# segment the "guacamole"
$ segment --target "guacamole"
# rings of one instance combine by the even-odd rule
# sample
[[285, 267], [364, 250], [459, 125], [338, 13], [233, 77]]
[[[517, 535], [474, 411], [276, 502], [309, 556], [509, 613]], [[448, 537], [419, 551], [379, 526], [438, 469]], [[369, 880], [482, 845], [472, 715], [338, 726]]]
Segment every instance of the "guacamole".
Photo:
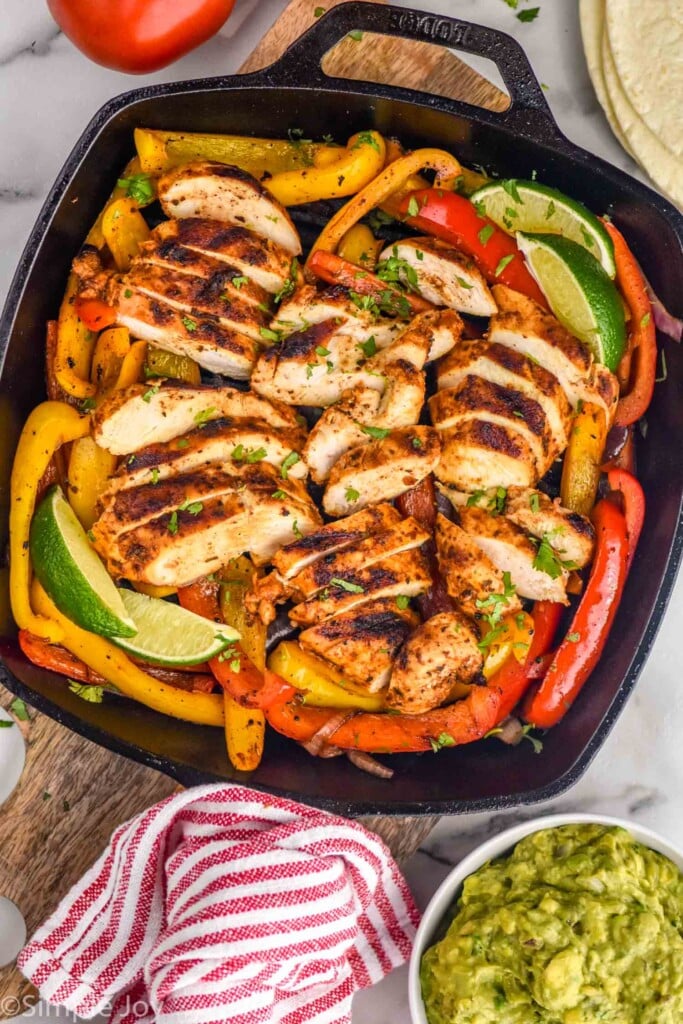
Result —
[[429, 1024], [682, 1024], [683, 1020], [683, 875], [670, 860], [636, 842], [626, 830], [591, 824], [546, 829], [523, 838], [509, 856], [489, 863], [466, 879], [446, 935], [424, 954], [420, 970], [423, 997]]

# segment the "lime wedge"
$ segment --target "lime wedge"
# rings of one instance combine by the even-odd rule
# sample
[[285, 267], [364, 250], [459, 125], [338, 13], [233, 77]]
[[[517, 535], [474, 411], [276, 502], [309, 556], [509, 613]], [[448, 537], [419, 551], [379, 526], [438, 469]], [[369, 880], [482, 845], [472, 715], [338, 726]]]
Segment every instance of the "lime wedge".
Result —
[[169, 666], [192, 665], [206, 661], [219, 655], [241, 638], [239, 632], [229, 626], [216, 623], [166, 600], [150, 597], [127, 589], [119, 589], [118, 593], [126, 610], [137, 626], [137, 632], [133, 638], [116, 637], [111, 640], [127, 652], [138, 658]]
[[614, 278], [616, 274], [613, 243], [601, 221], [581, 203], [552, 188], [516, 178], [491, 183], [473, 193], [471, 200], [480, 212], [510, 234], [518, 232], [558, 234], [575, 242], [589, 252], [601, 265], [610, 278]]
[[30, 553], [35, 575], [57, 608], [69, 619], [88, 631], [107, 637], [135, 635], [136, 628], [121, 599], [115, 585], [97, 554], [92, 547], [84, 530], [59, 487], [55, 486], [49, 490], [34, 514], [30, 532]]
[[626, 338], [624, 310], [618, 291], [600, 264], [580, 245], [566, 238], [551, 234], [525, 234], [520, 232], [516, 236], [517, 244], [524, 255], [529, 269], [545, 295], [554, 314], [565, 327], [591, 349], [596, 360], [614, 372], [623, 354]]

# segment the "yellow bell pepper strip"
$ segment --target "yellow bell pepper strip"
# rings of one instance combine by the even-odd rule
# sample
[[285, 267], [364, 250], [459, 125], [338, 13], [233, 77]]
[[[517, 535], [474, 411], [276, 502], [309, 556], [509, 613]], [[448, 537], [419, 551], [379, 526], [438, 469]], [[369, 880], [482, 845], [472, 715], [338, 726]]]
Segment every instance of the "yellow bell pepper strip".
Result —
[[[127, 193], [127, 188], [122, 186], [117, 183], [108, 200], [88, 234], [86, 238], [86, 243], [94, 246], [99, 249], [103, 248], [105, 244], [105, 240], [102, 231], [102, 221], [105, 213], [110, 204], [118, 199], [125, 197]], [[136, 156], [128, 162], [122, 173], [120, 180], [130, 181], [130, 179], [143, 173], [139, 158]]]
[[424, 168], [432, 169], [437, 173], [435, 186], [450, 190], [461, 172], [461, 166], [455, 157], [445, 151], [431, 148], [422, 148], [399, 158], [386, 166], [380, 173], [345, 204], [329, 221], [312, 247], [311, 254], [317, 250], [335, 252], [343, 236], [351, 227], [404, 186], [408, 178]]
[[180, 380], [195, 385], [201, 384], [201, 376], [198, 364], [188, 356], [181, 355], [160, 349], [150, 344], [147, 350], [147, 357], [145, 367], [145, 373], [150, 376], [169, 378]]
[[595, 503], [600, 477], [602, 460], [607, 434], [606, 417], [603, 408], [591, 403], [584, 403], [574, 418], [569, 443], [564, 458], [560, 490], [561, 503], [565, 508], [589, 517]]
[[134, 589], [138, 592], [151, 597], [162, 599], [177, 593], [177, 588], [168, 586], [158, 586], [137, 581], [131, 581]]
[[10, 594], [13, 616], [18, 626], [46, 639], [58, 642], [62, 632], [54, 623], [34, 614], [30, 600], [30, 587], [31, 571], [29, 549], [29, 533], [40, 481], [55, 453], [63, 444], [82, 438], [89, 433], [91, 420], [66, 403], [47, 401], [37, 406], [28, 417], [19, 440], [12, 469], [10, 489]]
[[122, 198], [114, 201], [106, 208], [102, 220], [102, 231], [104, 239], [113, 256], [118, 271], [127, 271], [130, 267], [131, 261], [138, 254], [140, 244], [148, 239], [150, 230], [135, 201], [129, 198]]
[[324, 167], [311, 167], [279, 173], [263, 182], [266, 188], [284, 206], [298, 205], [319, 200], [337, 198], [353, 195], [362, 189], [377, 176], [384, 166], [386, 149], [383, 137], [373, 130], [358, 133], [350, 138], [346, 148], [338, 151], [339, 155], [335, 161]]
[[282, 641], [267, 659], [269, 669], [303, 692], [303, 704], [311, 706], [333, 708], [353, 708], [370, 712], [381, 711], [384, 706], [383, 695], [373, 694], [345, 679], [344, 674], [322, 659], [304, 649], [295, 641]]
[[383, 240], [375, 238], [369, 227], [363, 224], [356, 224], [347, 231], [340, 241], [337, 254], [341, 258], [355, 265], [365, 268], [373, 269], [376, 265], [379, 254], [385, 244]]
[[101, 332], [96, 341], [92, 360], [91, 373], [91, 381], [97, 388], [99, 394], [104, 394], [117, 383], [124, 360], [130, 349], [130, 335], [128, 329], [124, 327], [112, 327]]
[[84, 529], [88, 531], [98, 517], [96, 507], [116, 468], [118, 458], [98, 446], [92, 437], [86, 436], [75, 441], [71, 448], [68, 467], [68, 476], [67, 497], [72, 508]]
[[143, 371], [147, 355], [147, 342], [140, 340], [132, 343], [128, 352], [124, 358], [118, 377], [114, 386], [114, 390], [120, 390], [140, 381], [143, 376]]
[[54, 373], [59, 385], [67, 394], [79, 399], [83, 399], [94, 396], [96, 388], [89, 381], [94, 338], [93, 334], [78, 317], [76, 309], [76, 299], [79, 286], [78, 280], [74, 274], [69, 274], [65, 294], [60, 308], [57, 329], [57, 342], [54, 363]]
[[337, 147], [302, 139], [271, 139], [208, 133], [188, 133], [137, 128], [134, 133], [134, 140], [142, 171], [157, 177], [171, 168], [199, 160], [210, 160], [238, 166], [260, 179], [266, 174], [273, 175], [312, 166], [319, 151], [339, 151]]
[[223, 702], [220, 695], [201, 692], [189, 692], [164, 684], [141, 669], [118, 648], [105, 639], [82, 629], [64, 616], [56, 607], [38, 582], [34, 580], [31, 592], [31, 598], [36, 610], [56, 627], [59, 633], [54, 642], [58, 642], [92, 670], [102, 676], [125, 696], [137, 701], [154, 710], [174, 718], [201, 725], [222, 726], [224, 722]]

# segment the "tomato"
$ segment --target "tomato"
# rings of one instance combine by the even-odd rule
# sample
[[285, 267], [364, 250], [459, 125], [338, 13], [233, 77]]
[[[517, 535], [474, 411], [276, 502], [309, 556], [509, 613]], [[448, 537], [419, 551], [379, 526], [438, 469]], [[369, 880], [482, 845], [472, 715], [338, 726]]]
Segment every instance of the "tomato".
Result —
[[48, 7], [60, 27], [72, 42], [94, 62], [119, 71], [141, 74], [162, 68], [203, 43], [216, 33], [231, 13], [235, 0], [48, 0]]

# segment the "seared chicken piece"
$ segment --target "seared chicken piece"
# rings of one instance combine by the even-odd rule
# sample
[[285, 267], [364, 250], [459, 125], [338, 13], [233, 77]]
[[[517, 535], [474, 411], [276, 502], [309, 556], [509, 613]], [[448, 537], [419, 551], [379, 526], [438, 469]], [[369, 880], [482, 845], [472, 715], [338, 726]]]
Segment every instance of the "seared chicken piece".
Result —
[[382, 369], [390, 362], [401, 359], [410, 362], [418, 369], [422, 369], [426, 362], [440, 358], [452, 349], [460, 339], [463, 327], [463, 323], [456, 311], [449, 309], [437, 309], [418, 314], [398, 333], [388, 346], [382, 348], [372, 359], [372, 365]]
[[517, 428], [503, 426], [484, 420], [472, 419], [458, 426], [441, 431], [442, 455], [436, 470], [436, 476], [441, 482], [468, 492], [490, 487], [493, 482], [506, 487], [512, 485], [529, 486], [537, 482], [536, 459], [533, 450]]
[[150, 342], [167, 351], [192, 358], [206, 370], [240, 379], [248, 379], [260, 349], [258, 341], [222, 324], [217, 318], [183, 311], [126, 285], [124, 277], [115, 291], [115, 304], [117, 311], [117, 324], [128, 328], [134, 337]]
[[[378, 348], [384, 348], [398, 336], [405, 326], [405, 321], [376, 315], [370, 310], [356, 304], [345, 287], [331, 286], [319, 291], [313, 285], [304, 285], [280, 306], [272, 327], [279, 329], [301, 331], [322, 321], [331, 320], [336, 322], [340, 334], [350, 337], [360, 346], [373, 338]], [[363, 358], [364, 352], [359, 346], [358, 358]]]
[[292, 622], [308, 626], [324, 621], [339, 613], [348, 611], [368, 601], [383, 598], [412, 597], [426, 592], [432, 584], [427, 560], [418, 548], [395, 554], [369, 566], [347, 573], [344, 578], [335, 577], [335, 581], [312, 598], [294, 607], [288, 614]]
[[466, 507], [460, 511], [460, 526], [502, 573], [508, 572], [517, 593], [522, 597], [538, 600], [567, 603], [566, 591], [567, 571], [559, 558], [551, 556], [548, 567], [551, 571], [545, 569], [546, 562], [536, 558], [540, 549], [532, 542], [524, 531], [504, 516], [495, 516], [477, 507]]
[[490, 316], [496, 312], [497, 306], [483, 275], [467, 257], [447, 243], [431, 237], [410, 237], [388, 247], [381, 253], [380, 260], [395, 256], [407, 262], [415, 271], [418, 291], [424, 298], [438, 306], [445, 306], [476, 316]]
[[562, 507], [558, 499], [553, 500], [542, 492], [514, 487], [507, 490], [505, 506], [505, 516], [527, 533], [541, 540], [545, 538], [550, 545], [557, 553], [561, 560], [574, 563], [577, 568], [582, 568], [590, 562], [593, 552], [595, 531], [589, 519]]
[[380, 402], [380, 392], [361, 383], [343, 392], [339, 400], [324, 411], [309, 433], [303, 453], [304, 458], [311, 472], [311, 478], [320, 485], [325, 482], [333, 466], [344, 453], [351, 449], [369, 443], [370, 437], [363, 430], [363, 425], [373, 424]]
[[366, 603], [302, 631], [298, 638], [301, 645], [334, 664], [351, 680], [365, 686], [370, 693], [379, 692], [388, 682], [396, 654], [419, 622], [418, 616], [409, 609], [399, 609], [394, 598], [384, 598]]
[[387, 707], [404, 714], [419, 714], [437, 707], [447, 701], [456, 685], [470, 683], [483, 667], [483, 656], [478, 647], [479, 637], [470, 620], [458, 612], [443, 612], [432, 617], [417, 628], [398, 653], [392, 672], [386, 697]]
[[384, 370], [385, 388], [382, 394], [377, 412], [372, 422], [374, 426], [384, 429], [392, 429], [410, 426], [417, 423], [420, 417], [425, 397], [425, 381], [424, 374], [409, 362], [401, 359], [388, 363]]
[[356, 572], [399, 553], [417, 548], [430, 539], [430, 533], [422, 528], [412, 517], [408, 517], [395, 526], [383, 532], [373, 534], [348, 549], [325, 555], [309, 565], [289, 581], [289, 586], [299, 600], [306, 599], [324, 589], [333, 585], [333, 580], [351, 578]]
[[545, 369], [522, 354], [505, 346], [477, 339], [464, 339], [440, 362], [438, 370], [438, 388], [442, 390], [458, 388], [468, 375], [474, 375], [501, 387], [513, 389], [538, 403], [542, 409], [553, 437], [555, 453], [559, 455], [567, 445], [571, 420], [571, 407], [557, 379]]
[[[439, 568], [445, 580], [448, 592], [464, 614], [473, 617], [481, 613], [481, 604], [492, 596], [505, 595], [503, 573], [464, 530], [441, 514], [437, 515], [436, 538]], [[516, 594], [510, 594], [506, 600], [500, 602], [504, 614], [515, 613], [521, 609], [521, 603]]]
[[[229, 469], [234, 465], [266, 462], [280, 469], [283, 463], [301, 445], [301, 431], [274, 430], [259, 420], [235, 420], [223, 418], [206, 423], [185, 434], [182, 438], [145, 447], [139, 454], [128, 457], [112, 482], [115, 490], [163, 480], [180, 473], [184, 474], [208, 464], [220, 466]], [[302, 479], [307, 475], [307, 465], [300, 459], [287, 469], [291, 477]]]
[[93, 527], [96, 548], [105, 561], [112, 575], [161, 586], [181, 587], [218, 569], [230, 559], [247, 551], [258, 562], [265, 561], [292, 538], [309, 533], [320, 525], [320, 517], [302, 484], [294, 480], [283, 481], [276, 469], [268, 464], [241, 466], [230, 473], [210, 467], [162, 482], [120, 491], [115, 494]]
[[[492, 383], [482, 378], [468, 375], [457, 388], [438, 391], [428, 402], [430, 414], [435, 427], [440, 431], [455, 428], [473, 420], [502, 427], [523, 439], [533, 454], [534, 462], [532, 469], [538, 479], [543, 476], [558, 453], [541, 405], [521, 392]], [[498, 482], [493, 478], [490, 483]]]
[[299, 274], [290, 252], [286, 249], [244, 227], [205, 219], [190, 218], [163, 222], [153, 231], [149, 241], [141, 246], [141, 250], [148, 258], [157, 252], [163, 259], [171, 259], [176, 263], [184, 261], [190, 267], [197, 258], [203, 256], [220, 264], [227, 264], [229, 272], [236, 270], [238, 275], [245, 276], [269, 294], [280, 292], [290, 280], [299, 280]]
[[301, 253], [301, 243], [295, 227], [285, 208], [267, 192], [251, 174], [237, 167], [210, 161], [200, 161], [173, 169], [162, 176], [158, 183], [158, 194], [161, 205], [167, 216], [177, 219], [200, 218], [236, 224], [270, 239], [294, 255]]
[[500, 311], [491, 318], [488, 336], [490, 341], [504, 345], [530, 357], [555, 376], [559, 381], [572, 407], [576, 408], [580, 401], [600, 404], [604, 408], [610, 424], [613, 417], [619, 392], [617, 380], [606, 367], [594, 366], [592, 355], [586, 346], [571, 334], [550, 314], [529, 298], [502, 285], [497, 285], [492, 289]]
[[223, 271], [208, 279], [180, 272], [135, 258], [125, 280], [126, 287], [174, 308], [192, 320], [199, 316], [215, 318], [221, 326], [233, 331], [240, 332], [258, 343], [263, 344], [262, 330], [267, 327], [270, 317], [268, 311], [246, 302], [241, 298], [238, 290], [233, 287], [230, 295], [226, 290], [227, 273]]
[[364, 506], [391, 499], [407, 491], [434, 470], [439, 461], [441, 450], [438, 433], [428, 427], [416, 426], [396, 430], [389, 435], [348, 452], [337, 461], [330, 474], [323, 499], [323, 509], [329, 516], [343, 516]]
[[148, 445], [165, 442], [184, 434], [199, 423], [207, 423], [219, 418], [259, 420], [275, 430], [285, 431], [297, 440], [297, 449], [302, 445], [305, 436], [293, 410], [281, 403], [273, 402], [249, 392], [243, 392], [234, 388], [196, 385], [158, 379], [139, 384], [114, 392], [99, 405], [92, 415], [93, 435], [98, 445], [116, 455], [125, 455], [138, 451]]
[[401, 522], [402, 517], [394, 507], [385, 502], [360, 511], [341, 520], [327, 524], [306, 537], [292, 542], [273, 556], [273, 564], [277, 572], [285, 579], [289, 580], [314, 561], [328, 554], [350, 547], [367, 537], [395, 526]]

